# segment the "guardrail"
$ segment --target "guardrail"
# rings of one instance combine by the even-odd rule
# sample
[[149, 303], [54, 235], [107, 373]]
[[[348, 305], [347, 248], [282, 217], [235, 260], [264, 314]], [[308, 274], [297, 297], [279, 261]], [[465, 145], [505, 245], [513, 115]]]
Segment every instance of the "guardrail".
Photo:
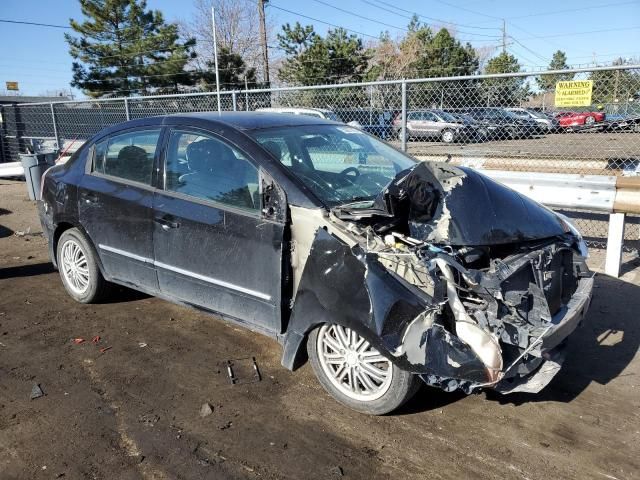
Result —
[[490, 170], [481, 170], [483, 174], [551, 208], [581, 209], [609, 214], [609, 222], [605, 266], [605, 273], [618, 278], [620, 272], [626, 214], [640, 214], [640, 177], [625, 177], [525, 172]]

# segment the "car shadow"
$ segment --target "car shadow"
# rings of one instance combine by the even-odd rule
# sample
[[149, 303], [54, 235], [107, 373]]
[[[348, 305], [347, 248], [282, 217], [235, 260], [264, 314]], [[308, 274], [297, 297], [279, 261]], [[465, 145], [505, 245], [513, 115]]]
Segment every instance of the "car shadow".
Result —
[[[621, 375], [624, 370], [633, 360], [640, 346], [640, 324], [637, 320], [637, 313], [640, 309], [640, 286], [604, 275], [597, 275], [594, 290], [594, 297], [589, 312], [582, 324], [569, 339], [567, 357], [561, 370], [551, 382], [539, 394], [519, 393], [503, 395], [491, 390], [486, 390], [487, 400], [505, 404], [518, 405], [535, 402], [569, 402], [577, 397], [594, 382], [604, 386]], [[424, 385], [411, 400], [391, 415], [405, 415], [438, 409], [466, 397], [462, 391], [450, 393]]]
[[0, 225], [0, 238], [5, 238], [10, 236], [14, 234], [14, 231], [2, 225]]
[[44, 263], [30, 264], [11, 267], [0, 268], [0, 279], [4, 279], [13, 278], [34, 276], [46, 274], [54, 272], [55, 270], [51, 262], [46, 262]]
[[[51, 262], [44, 262], [42, 263], [32, 264], [10, 267], [0, 268], [0, 280], [49, 274], [57, 271]], [[98, 303], [106, 304], [123, 303], [149, 298], [149, 295], [126, 287], [114, 284], [107, 298]]]

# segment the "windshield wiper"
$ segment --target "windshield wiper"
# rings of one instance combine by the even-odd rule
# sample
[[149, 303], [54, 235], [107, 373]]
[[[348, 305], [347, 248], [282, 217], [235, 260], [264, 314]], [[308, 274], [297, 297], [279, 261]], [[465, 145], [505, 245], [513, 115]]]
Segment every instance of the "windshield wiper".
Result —
[[375, 197], [369, 196], [363, 196], [359, 197], [355, 197], [349, 202], [342, 204], [337, 205], [333, 208], [345, 209], [343, 208], [351, 208], [355, 205], [361, 204], [365, 202], [373, 202], [375, 199]]

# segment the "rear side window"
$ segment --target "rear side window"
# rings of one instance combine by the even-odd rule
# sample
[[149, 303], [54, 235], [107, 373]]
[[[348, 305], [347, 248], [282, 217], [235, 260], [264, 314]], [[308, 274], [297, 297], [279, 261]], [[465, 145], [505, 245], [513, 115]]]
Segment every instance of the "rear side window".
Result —
[[161, 130], [159, 129], [129, 132], [111, 137], [95, 145], [94, 171], [100, 173], [144, 184], [150, 185], [152, 180], [153, 162]]

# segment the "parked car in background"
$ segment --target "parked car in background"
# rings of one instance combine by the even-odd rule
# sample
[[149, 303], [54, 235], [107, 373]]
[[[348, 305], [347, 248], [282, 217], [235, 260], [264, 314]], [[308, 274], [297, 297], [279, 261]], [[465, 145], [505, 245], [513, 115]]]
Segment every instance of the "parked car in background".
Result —
[[490, 135], [488, 126], [483, 123], [476, 120], [472, 117], [466, 114], [458, 112], [445, 111], [450, 115], [456, 119], [457, 121], [466, 125], [471, 126], [475, 129], [475, 140], [479, 142], [483, 142], [489, 139]]
[[539, 133], [549, 133], [557, 131], [559, 129], [560, 125], [557, 119], [542, 112], [530, 109], [522, 108], [506, 108], [507, 111], [510, 112], [520, 118], [527, 119], [533, 119], [538, 125], [539, 129]]
[[399, 407], [415, 393], [422, 382], [449, 392], [459, 389], [468, 393], [490, 388], [502, 393], [540, 391], [558, 372], [566, 350], [566, 340], [584, 318], [590, 303], [594, 277], [585, 264], [587, 252], [583, 239], [567, 219], [476, 171], [448, 164], [418, 161], [356, 128], [312, 116], [242, 112], [158, 116], [130, 121], [101, 131], [81, 147], [66, 164], [51, 167], [43, 178], [38, 210], [52, 260], [70, 297], [81, 303], [92, 303], [106, 297], [116, 283], [208, 312], [271, 337], [283, 344], [282, 365], [293, 370], [308, 358], [319, 382], [335, 399], [357, 411], [382, 415]]
[[603, 112], [584, 112], [563, 111], [555, 113], [555, 117], [558, 121], [560, 126], [565, 129], [571, 130], [582, 127], [591, 127], [600, 122], [604, 122], [606, 118], [606, 114]]
[[516, 139], [530, 137], [538, 133], [539, 128], [538, 124], [535, 120], [528, 118], [521, 118], [502, 108], [494, 107], [475, 107], [462, 110], [461, 112], [469, 115], [476, 120], [486, 123], [489, 127], [489, 131], [493, 139], [503, 140], [510, 139]]
[[[259, 112], [281, 113], [285, 114], [304, 115], [319, 118], [345, 123], [336, 113], [329, 109], [315, 108], [289, 107], [262, 107], [255, 110]], [[351, 121], [347, 124], [357, 128], [361, 128], [360, 122], [355, 121]]]
[[[469, 123], [465, 123], [447, 112], [435, 109], [427, 109], [423, 110], [416, 110], [407, 112], [407, 117], [406, 132], [407, 140], [412, 139], [437, 139], [443, 142], [448, 143], [467, 141], [474, 141], [477, 137], [477, 127]], [[396, 137], [400, 138], [402, 133], [402, 118], [400, 113], [393, 121], [393, 125]]]

